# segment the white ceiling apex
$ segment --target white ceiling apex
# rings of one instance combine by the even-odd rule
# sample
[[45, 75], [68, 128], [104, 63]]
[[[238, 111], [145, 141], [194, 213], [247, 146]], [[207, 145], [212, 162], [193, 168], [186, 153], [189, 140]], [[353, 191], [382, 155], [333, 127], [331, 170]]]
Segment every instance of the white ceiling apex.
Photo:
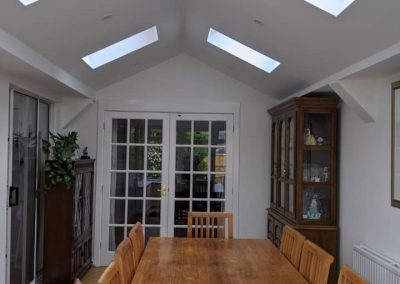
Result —
[[[24, 9], [17, 0], [8, 0], [0, 2], [0, 27], [87, 86], [94, 90], [99, 90], [131, 76], [184, 52], [200, 60], [223, 73], [256, 89], [268, 96], [280, 99], [312, 89], [319, 84], [324, 82], [329, 85], [345, 77], [336, 78], [339, 72], [395, 44], [400, 37], [399, 20], [395, 12], [400, 10], [400, 0], [356, 1], [339, 17], [329, 17], [303, 0], [255, 1], [233, 0], [151, 0], [115, 0], [111, 1], [85, 0], [64, 0], [38, 1], [39, 5], [34, 5]], [[81, 58], [92, 52], [147, 29], [152, 26], [157, 26], [159, 41], [95, 70], [90, 69]], [[273, 72], [269, 74], [208, 44], [207, 35], [211, 27], [226, 34], [243, 44], [263, 54], [267, 54], [283, 63]], [[109, 20], [102, 20], [106, 15], [113, 15]], [[254, 19], [261, 21], [264, 25], [254, 23]]]

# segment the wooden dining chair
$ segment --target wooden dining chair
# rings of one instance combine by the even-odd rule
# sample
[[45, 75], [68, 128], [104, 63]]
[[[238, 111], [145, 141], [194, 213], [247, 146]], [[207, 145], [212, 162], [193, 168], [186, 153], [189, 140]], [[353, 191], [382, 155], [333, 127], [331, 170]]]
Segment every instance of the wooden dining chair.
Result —
[[299, 271], [305, 278], [311, 284], [326, 284], [328, 280], [330, 267], [334, 260], [334, 258], [317, 245], [308, 240], [306, 240], [303, 245], [300, 263]]
[[338, 280], [338, 284], [367, 284], [368, 282], [359, 274], [350, 267], [346, 265], [345, 265], [341, 268]]
[[287, 225], [285, 225], [283, 229], [282, 237], [281, 239], [280, 250], [283, 255], [298, 269], [299, 267], [301, 254], [303, 245], [306, 238], [304, 236], [294, 229]]
[[228, 227], [228, 238], [233, 240], [233, 216], [231, 212], [188, 212], [188, 218], [187, 237], [204, 238], [225, 238], [226, 232], [226, 222]]
[[115, 262], [111, 262], [105, 270], [100, 277], [98, 281], [98, 284], [121, 284], [121, 281], [120, 272]]
[[135, 273], [136, 268], [135, 263], [133, 251], [132, 244], [129, 238], [125, 238], [118, 246], [115, 252], [114, 257], [114, 261], [120, 272], [121, 284], [130, 284]]
[[133, 226], [129, 234], [129, 237], [131, 241], [135, 259], [135, 266], [137, 267], [143, 254], [145, 246], [143, 230], [142, 224], [139, 222], [137, 222], [134, 227]]

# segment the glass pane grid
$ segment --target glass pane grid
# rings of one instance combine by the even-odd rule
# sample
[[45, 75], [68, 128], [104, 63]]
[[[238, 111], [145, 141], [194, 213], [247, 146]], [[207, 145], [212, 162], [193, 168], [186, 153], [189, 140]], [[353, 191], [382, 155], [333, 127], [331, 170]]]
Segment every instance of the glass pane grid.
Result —
[[[186, 210], [193, 211], [224, 211], [226, 199], [225, 192], [226, 160], [226, 121], [202, 121], [190, 120], [190, 145], [188, 138], [186, 143], [179, 143], [178, 137], [182, 138], [182, 121], [177, 121], [177, 141], [176, 145], [177, 153], [176, 162], [182, 162], [182, 148], [186, 148], [185, 152], [190, 152], [190, 164], [183, 170], [182, 166], [177, 164], [174, 172], [175, 176], [175, 190], [178, 186], [180, 195], [182, 191], [182, 186], [185, 186], [190, 189], [187, 197], [176, 195], [176, 189], [174, 199], [175, 209], [174, 236], [186, 236], [186, 227], [187, 217], [184, 212]], [[187, 175], [190, 179], [187, 185], [182, 184], [182, 175]], [[189, 120], [184, 120], [186, 127], [183, 131], [189, 132]], [[176, 229], [184, 230], [178, 232]]]
[[[131, 122], [138, 121], [144, 125], [142, 133], [139, 131], [136, 136], [129, 136], [132, 134], [127, 131], [124, 143], [118, 143], [123, 139], [119, 137], [117, 143], [111, 143], [111, 145], [120, 146], [122, 149], [125, 148], [124, 154], [125, 158], [121, 160], [125, 163], [125, 169], [123, 169], [121, 164], [110, 170], [110, 174], [123, 174], [125, 182], [123, 186], [125, 191], [119, 196], [109, 196], [110, 204], [114, 204], [114, 207], [124, 207], [124, 216], [114, 216], [115, 212], [110, 208], [110, 214], [113, 214], [113, 218], [119, 218], [118, 222], [109, 222], [109, 250], [114, 252], [117, 239], [127, 235], [131, 228], [137, 221], [141, 221], [144, 228], [152, 229], [144, 232], [147, 237], [153, 235], [159, 235], [161, 225], [159, 225], [161, 216], [159, 212], [161, 208], [161, 189], [160, 192], [160, 197], [145, 196], [149, 185], [148, 181], [151, 175], [159, 175], [156, 180], [152, 180], [151, 185], [159, 180], [161, 185], [161, 180], [162, 170], [155, 169], [147, 170], [148, 164], [147, 158], [149, 146], [154, 147], [160, 147], [162, 156], [162, 144], [155, 143], [149, 144], [149, 139], [159, 139], [156, 134], [151, 137], [148, 136], [148, 120], [132, 120], [124, 119], [127, 125], [126, 129], [131, 129]], [[138, 190], [139, 187], [131, 186], [129, 176], [139, 178], [133, 174], [140, 175], [142, 182], [139, 196], [129, 196], [131, 190]], [[136, 160], [134, 164], [130, 165], [131, 159], [131, 150], [137, 150], [133, 146], [143, 147], [142, 151], [134, 152]], [[150, 207], [154, 208], [148, 211], [150, 215], [146, 216], [146, 207]], [[148, 220], [154, 224], [146, 224]], [[138, 209], [141, 215], [136, 214]], [[129, 169], [138, 167], [141, 169]], [[154, 211], [156, 215], [151, 216]], [[133, 141], [137, 139], [142, 141]], [[162, 131], [155, 131], [159, 133]], [[137, 156], [138, 152], [140, 156]], [[114, 211], [118, 209], [114, 208]]]

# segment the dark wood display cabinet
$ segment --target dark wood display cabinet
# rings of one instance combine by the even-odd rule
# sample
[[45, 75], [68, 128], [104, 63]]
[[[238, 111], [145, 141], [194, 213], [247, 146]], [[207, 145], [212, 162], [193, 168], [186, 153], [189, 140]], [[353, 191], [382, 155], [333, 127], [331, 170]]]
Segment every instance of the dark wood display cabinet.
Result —
[[93, 190], [94, 160], [78, 160], [74, 162], [74, 167], [77, 173], [73, 182], [73, 189], [67, 190], [64, 185], [58, 185], [48, 191], [45, 196], [44, 237], [44, 256], [43, 283], [48, 284], [68, 284], [73, 282], [77, 278], [81, 277], [90, 267], [92, 263], [92, 237], [93, 203]]
[[289, 100], [269, 110], [272, 117], [271, 164], [271, 172], [270, 176], [271, 186], [271, 205], [268, 209], [267, 230], [268, 237], [276, 246], [280, 245], [283, 226], [287, 224], [291, 226], [332, 255], [336, 260], [332, 267], [330, 283], [336, 278], [336, 265], [338, 257], [337, 197], [337, 114], [338, 98], [329, 98], [303, 97]]

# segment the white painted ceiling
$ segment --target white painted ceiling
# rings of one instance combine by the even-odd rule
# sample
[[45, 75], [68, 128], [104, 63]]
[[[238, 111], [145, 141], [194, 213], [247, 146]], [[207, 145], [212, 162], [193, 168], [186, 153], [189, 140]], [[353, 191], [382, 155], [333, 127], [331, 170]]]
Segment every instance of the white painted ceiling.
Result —
[[[96, 90], [103, 88], [183, 52], [193, 56], [215, 68], [273, 97], [282, 98], [297, 92], [335, 73], [400, 41], [400, 0], [357, 0], [337, 18], [301, 0], [42, 0], [25, 8], [16, 0], [0, 0], [0, 28], [8, 32], [81, 81]], [[148, 28], [157, 24], [160, 41], [95, 70], [90, 69], [80, 58], [108, 45]], [[268, 74], [206, 43], [208, 31], [211, 27], [281, 62], [281, 64], [272, 74]], [[263, 25], [255, 23], [254, 18], [263, 21]], [[103, 20], [106, 15], [111, 15], [111, 19]]]

